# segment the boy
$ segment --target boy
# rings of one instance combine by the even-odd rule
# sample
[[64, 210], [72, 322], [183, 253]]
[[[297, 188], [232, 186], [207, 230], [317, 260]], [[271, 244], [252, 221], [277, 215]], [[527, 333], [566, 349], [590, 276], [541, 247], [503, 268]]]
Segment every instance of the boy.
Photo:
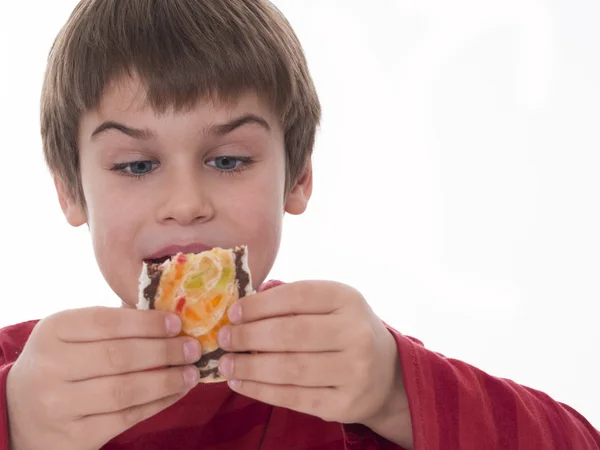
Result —
[[[0, 396], [5, 407], [0, 418], [0, 449], [147, 449], [151, 448], [246, 449], [600, 449], [600, 435], [581, 415], [541, 393], [485, 374], [459, 361], [445, 359], [382, 324], [359, 293], [349, 287], [332, 282], [263, 283], [277, 254], [283, 213], [302, 214], [312, 193], [311, 152], [321, 110], [300, 45], [285, 19], [265, 0], [82, 0], [59, 35], [51, 52], [43, 90], [41, 119], [44, 150], [67, 221], [74, 226], [88, 225], [100, 271], [123, 302], [123, 308], [89, 308], [62, 312], [40, 321], [16, 325], [1, 331]], [[197, 341], [178, 336], [181, 324], [178, 318], [159, 311], [136, 311], [138, 277], [143, 261], [161, 256], [248, 244], [252, 275], [261, 292], [232, 305], [228, 313], [232, 324], [219, 332], [220, 346], [233, 352], [259, 351], [256, 355], [233, 353], [221, 358], [219, 369], [229, 383], [200, 386], [194, 363], [202, 355]]]

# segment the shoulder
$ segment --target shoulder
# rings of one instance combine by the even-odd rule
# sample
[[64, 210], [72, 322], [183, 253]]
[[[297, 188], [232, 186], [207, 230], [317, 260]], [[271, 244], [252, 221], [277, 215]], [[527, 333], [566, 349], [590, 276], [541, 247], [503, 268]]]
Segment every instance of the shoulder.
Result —
[[0, 329], [0, 364], [7, 364], [15, 361], [21, 352], [33, 329], [38, 322], [36, 319], [31, 321], [23, 322]]

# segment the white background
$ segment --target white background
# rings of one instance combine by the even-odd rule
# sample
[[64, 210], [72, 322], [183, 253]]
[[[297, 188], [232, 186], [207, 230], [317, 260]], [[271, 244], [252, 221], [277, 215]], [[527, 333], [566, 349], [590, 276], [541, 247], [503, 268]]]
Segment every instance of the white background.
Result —
[[[423, 1], [280, 0], [276, 2], [292, 23], [304, 45], [325, 112], [315, 154], [316, 174], [314, 200], [305, 216], [287, 218], [282, 250], [272, 276], [284, 280], [323, 278], [344, 281], [359, 288], [380, 316], [404, 333], [416, 336], [432, 349], [541, 390], [574, 407], [600, 427], [599, 309], [600, 293], [600, 131], [600, 3], [596, 0], [485, 0]], [[119, 304], [97, 271], [86, 228], [71, 229], [62, 217], [42, 156], [38, 119], [40, 87], [47, 53], [55, 36], [77, 1], [71, 0], [0, 1], [0, 176], [1, 326], [79, 306]]]

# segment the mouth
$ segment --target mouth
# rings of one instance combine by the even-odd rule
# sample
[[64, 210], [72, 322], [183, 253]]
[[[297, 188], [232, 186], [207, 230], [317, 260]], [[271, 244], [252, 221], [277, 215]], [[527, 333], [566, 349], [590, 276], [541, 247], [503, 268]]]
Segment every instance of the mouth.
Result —
[[144, 259], [144, 262], [148, 264], [157, 264], [159, 265], [169, 260], [170, 260], [173, 255], [165, 255], [165, 256], [158, 258], [152, 258]]
[[144, 258], [144, 262], [150, 264], [161, 264], [171, 259], [171, 258], [179, 253], [186, 254], [195, 253], [200, 253], [204, 251], [210, 250], [214, 247], [199, 243], [190, 243], [192, 244], [180, 245], [171, 245], [163, 248], [152, 254], [148, 257]]

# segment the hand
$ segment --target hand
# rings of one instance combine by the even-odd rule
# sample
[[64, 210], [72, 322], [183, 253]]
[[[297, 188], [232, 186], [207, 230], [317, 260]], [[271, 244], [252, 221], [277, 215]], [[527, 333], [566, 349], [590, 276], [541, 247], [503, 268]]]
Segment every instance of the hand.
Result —
[[257, 350], [257, 354], [228, 354], [221, 358], [219, 368], [221, 373], [228, 378], [231, 388], [239, 393], [263, 402], [319, 417], [325, 420], [346, 423], [361, 423], [372, 427], [390, 411], [391, 406], [409, 411], [401, 378], [399, 358], [394, 338], [372, 311], [360, 294], [350, 287], [332, 282], [298, 282], [277, 287], [242, 299], [230, 307], [228, 315], [233, 325], [224, 327], [219, 334], [219, 344], [224, 349], [237, 352]]
[[9, 372], [7, 383], [7, 402], [12, 450], [95, 450], [133, 425], [157, 413], [177, 401], [198, 383], [198, 369], [189, 364], [200, 359], [200, 346], [196, 339], [177, 337], [181, 327], [180, 319], [173, 315], [158, 311], [140, 311], [129, 309], [96, 307], [61, 312], [41, 321], [35, 328], [23, 351]]

